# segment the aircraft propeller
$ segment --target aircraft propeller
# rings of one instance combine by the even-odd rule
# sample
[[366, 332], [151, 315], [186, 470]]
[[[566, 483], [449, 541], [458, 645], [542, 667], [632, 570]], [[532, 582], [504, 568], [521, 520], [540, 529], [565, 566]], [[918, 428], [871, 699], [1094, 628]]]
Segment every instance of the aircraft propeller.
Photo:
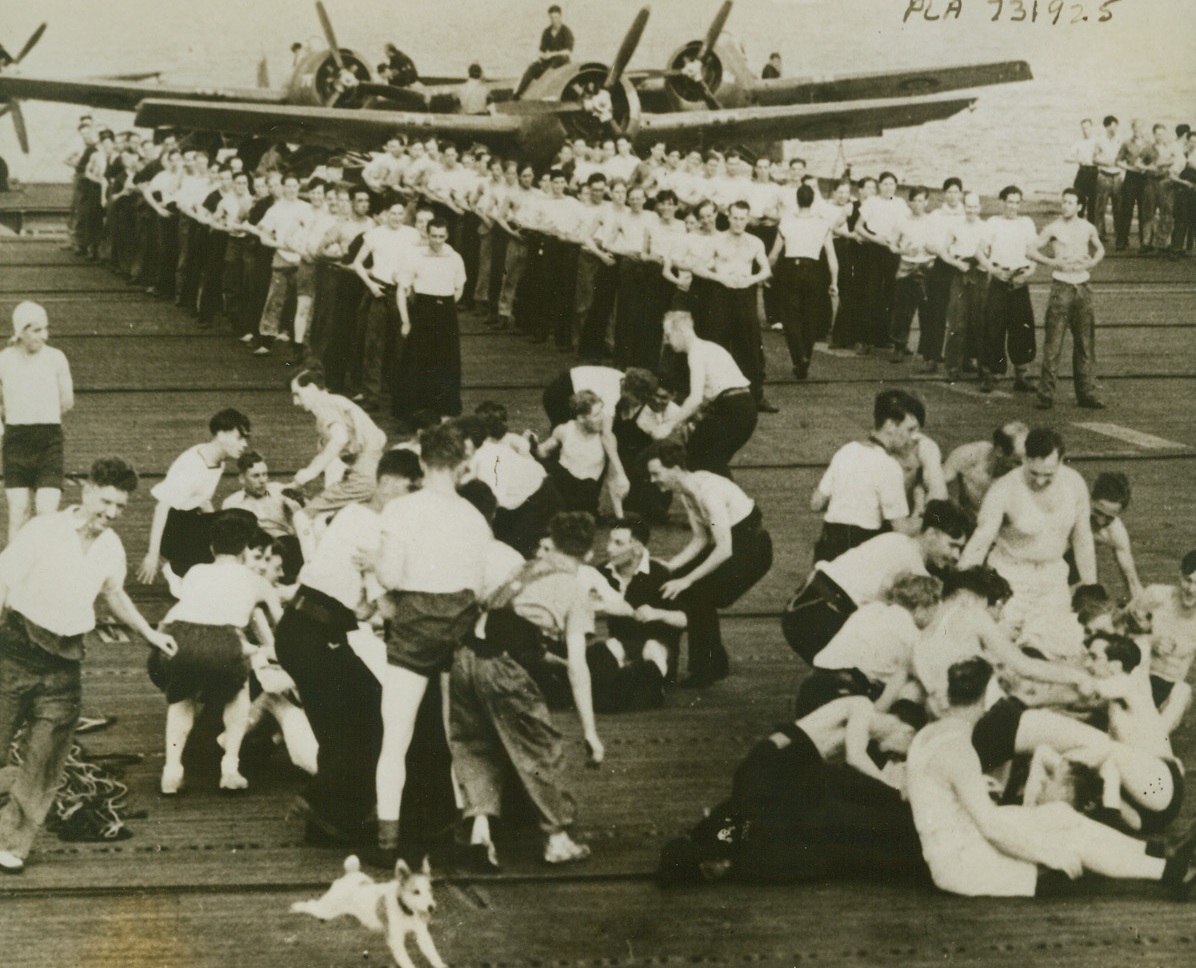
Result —
[[726, 0], [720, 8], [711, 24], [695, 57], [687, 62], [684, 67], [666, 72], [666, 76], [680, 78], [692, 85], [711, 111], [722, 107], [710, 89], [705, 73], [712, 54], [733, 8], [733, 0]]
[[637, 14], [623, 40], [600, 86], [592, 83], [586, 83], [573, 92], [575, 99], [558, 104], [546, 106], [541, 113], [569, 114], [574, 113], [587, 113], [606, 126], [614, 137], [623, 134], [623, 129], [614, 117], [614, 104], [612, 93], [619, 85], [623, 75], [640, 42], [650, 15], [650, 8], [645, 6]]
[[337, 70], [337, 75], [331, 85], [331, 91], [325, 100], [325, 107], [335, 107], [343, 96], [355, 90], [360, 82], [356, 75], [345, 63], [330, 19], [323, 3], [318, 0], [315, 5], [330, 53]]
[[[19, 100], [15, 98], [9, 98], [0, 108], [0, 118], [7, 114], [11, 114], [15, 132], [22, 151], [27, 155], [30, 151], [30, 147], [27, 128]], [[15, 58], [8, 58], [6, 51], [4, 60], [0, 65], [0, 69], [18, 65], [40, 40], [47, 28], [47, 23], [43, 22], [35, 30], [27, 40]]]

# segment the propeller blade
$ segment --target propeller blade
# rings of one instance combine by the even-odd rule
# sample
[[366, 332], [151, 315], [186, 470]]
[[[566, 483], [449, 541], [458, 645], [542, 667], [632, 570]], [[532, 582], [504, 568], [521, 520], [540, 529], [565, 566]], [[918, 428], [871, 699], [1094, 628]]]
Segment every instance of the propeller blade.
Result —
[[36, 29], [26, 42], [15, 58], [12, 66], [18, 65], [40, 40], [47, 28], [47, 23], [43, 22]]
[[322, 28], [332, 56], [339, 70], [345, 70], [345, 66], [330, 19], [323, 3], [318, 0], [315, 5]]
[[259, 88], [270, 88], [270, 82], [267, 58], [263, 55], [258, 62], [257, 67], [257, 84]]
[[726, 0], [716, 15], [710, 26], [704, 39], [702, 47], [697, 58], [704, 63], [710, 54], [717, 42], [731, 13], [733, 6], [732, 0]]
[[650, 13], [650, 8], [644, 6], [637, 15], [624, 39], [608, 72], [604, 86], [609, 89], [617, 85], [623, 72], [632, 58], [646, 27]]
[[715, 97], [707, 84], [703, 81], [700, 85], [700, 92], [703, 99], [709, 109], [714, 110], [720, 110], [722, 106]]
[[21, 149], [24, 154], [30, 154], [30, 147], [27, 128], [20, 104], [16, 99], [11, 99], [8, 106], [11, 113], [14, 127]]

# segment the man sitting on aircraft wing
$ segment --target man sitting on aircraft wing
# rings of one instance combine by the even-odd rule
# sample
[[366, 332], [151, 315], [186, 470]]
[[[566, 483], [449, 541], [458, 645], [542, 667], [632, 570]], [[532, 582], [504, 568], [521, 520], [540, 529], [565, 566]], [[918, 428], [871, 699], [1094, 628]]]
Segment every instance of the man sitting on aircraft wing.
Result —
[[559, 5], [554, 4], [547, 9], [551, 24], [542, 32], [538, 58], [529, 65], [512, 97], [519, 99], [533, 81], [550, 69], [569, 63], [574, 45], [574, 38], [571, 30], [563, 24], [561, 9]]

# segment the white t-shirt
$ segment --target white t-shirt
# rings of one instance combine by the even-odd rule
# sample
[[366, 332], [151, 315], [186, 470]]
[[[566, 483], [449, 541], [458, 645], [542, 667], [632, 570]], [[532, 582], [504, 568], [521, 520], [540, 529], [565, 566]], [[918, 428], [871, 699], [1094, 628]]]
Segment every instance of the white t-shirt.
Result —
[[0, 351], [0, 385], [2, 391], [4, 425], [60, 424], [62, 419], [60, 386], [71, 386], [70, 368], [65, 355], [55, 347], [44, 346], [36, 353], [30, 354], [18, 346], [11, 346]]
[[488, 485], [496, 497], [499, 507], [510, 510], [520, 506], [540, 489], [546, 476], [546, 472], [541, 464], [529, 456], [518, 452], [508, 445], [497, 440], [486, 440], [475, 452], [469, 463], [469, 471], [473, 477]]
[[202, 445], [196, 445], [183, 452], [171, 465], [165, 478], [152, 488], [151, 493], [155, 500], [177, 510], [186, 511], [201, 508], [212, 500], [224, 471], [223, 461], [213, 467], [208, 465], [201, 453]]
[[299, 574], [299, 583], [333, 598], [354, 611], [366, 596], [367, 582], [354, 559], [358, 557], [373, 558], [380, 544], [382, 523], [380, 514], [367, 506], [359, 504], [349, 504], [336, 513], [324, 531], [311, 561], [305, 563]]
[[298, 264], [305, 246], [305, 234], [312, 217], [312, 210], [309, 204], [301, 200], [289, 201], [285, 199], [278, 199], [266, 212], [259, 223], [259, 229], [277, 246], [275, 254], [276, 258], [287, 264]]
[[369, 273], [375, 278], [385, 283], [396, 284], [410, 271], [410, 266], [421, 240], [419, 232], [411, 226], [403, 225], [395, 230], [382, 226], [367, 230], [364, 235], [363, 244], [370, 247], [373, 263]]
[[227, 626], [243, 629], [247, 627], [256, 606], [275, 597], [273, 589], [263, 577], [238, 560], [223, 560], [217, 562], [193, 565], [181, 580], [178, 593], [179, 600], [166, 615], [164, 622], [181, 621], [200, 625]]
[[883, 239], [890, 240], [894, 237], [897, 227], [909, 214], [908, 204], [904, 200], [897, 197], [885, 199], [878, 195], [865, 199], [860, 205], [860, 221], [869, 231]]
[[702, 389], [703, 402], [710, 402], [728, 390], [746, 388], [751, 384], [739, 368], [734, 359], [724, 347], [711, 341], [700, 339], [695, 339], [687, 355], [692, 372], [695, 362], [702, 361], [704, 375]]
[[1018, 269], [1032, 265], [1027, 253], [1028, 247], [1037, 242], [1037, 232], [1033, 220], [1023, 215], [1013, 220], [998, 215], [986, 221], [986, 240], [990, 245], [989, 262], [1004, 269]]
[[493, 537], [486, 519], [466, 499], [425, 489], [390, 502], [382, 513], [383, 548], [379, 574], [388, 574], [394, 582], [386, 586], [396, 590], [444, 594], [470, 590], [476, 593], [481, 589], [484, 575], [486, 551]]
[[885, 682], [901, 671], [911, 668], [914, 650], [921, 634], [910, 612], [902, 606], [878, 601], [866, 604], [850, 615], [840, 630], [814, 659], [815, 668], [832, 670], [856, 668], [873, 682]]
[[587, 390], [595, 393], [603, 402], [605, 413], [609, 416], [613, 414], [622, 394], [623, 371], [611, 367], [585, 365], [573, 367], [570, 371], [574, 394]]
[[0, 581], [8, 590], [6, 604], [36, 624], [61, 636], [82, 634], [95, 628], [94, 601], [101, 591], [118, 591], [123, 587], [127, 570], [125, 551], [119, 537], [110, 529], [103, 531], [84, 552], [80, 538], [81, 514], [76, 506], [56, 513], [36, 516], [25, 525], [0, 555]]
[[818, 259], [823, 249], [830, 227], [827, 222], [816, 216], [787, 216], [779, 222], [779, 231], [784, 241], [784, 258], [791, 258]]
[[827, 523], [851, 525], [869, 530], [879, 530], [885, 522], [907, 517], [909, 513], [901, 465], [880, 445], [852, 440], [837, 451], [818, 485], [819, 492], [830, 500], [824, 516]]
[[831, 579], [859, 606], [881, 600], [887, 595], [895, 579], [905, 573], [927, 575], [921, 547], [915, 539], [901, 533], [893, 532], [877, 536], [829, 561], [821, 561], [815, 566]]
[[[916, 735], [908, 753], [907, 764], [908, 798], [924, 856], [935, 883], [940, 889], [965, 896], [1034, 896], [1037, 882], [1037, 866], [1032, 862], [1015, 858], [999, 850], [984, 837], [956, 792], [950, 775], [967, 770], [980, 774], [981, 767], [978, 755], [972, 746], [970, 724], [949, 720], [928, 725]], [[1001, 811], [1023, 811], [1037, 808], [1001, 807]], [[1006, 822], [1016, 825], [1013, 813]]]

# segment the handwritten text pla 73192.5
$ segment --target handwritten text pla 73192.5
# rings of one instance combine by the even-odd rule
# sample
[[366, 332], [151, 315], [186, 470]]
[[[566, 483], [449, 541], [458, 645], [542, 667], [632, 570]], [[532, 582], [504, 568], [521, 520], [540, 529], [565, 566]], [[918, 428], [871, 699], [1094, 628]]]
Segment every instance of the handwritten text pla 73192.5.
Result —
[[[983, 4], [976, 0], [968, 0], [967, 8], [986, 14], [992, 22], [1021, 23], [1041, 23], [1053, 26], [1090, 23], [1107, 23], [1113, 19], [1113, 6], [1123, 0], [1022, 0], [984, 0]], [[965, 12], [965, 0], [908, 0], [902, 19], [902, 23], [941, 22], [961, 19]]]

